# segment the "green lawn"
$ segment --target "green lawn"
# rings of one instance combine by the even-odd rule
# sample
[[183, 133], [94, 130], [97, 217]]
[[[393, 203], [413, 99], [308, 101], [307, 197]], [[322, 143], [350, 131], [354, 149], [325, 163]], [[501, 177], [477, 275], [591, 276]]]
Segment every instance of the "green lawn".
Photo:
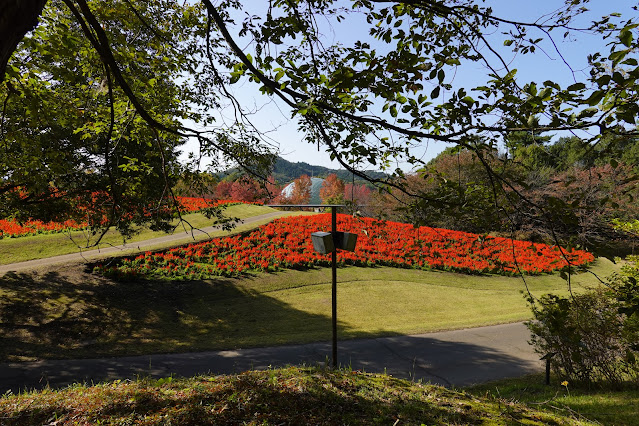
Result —
[[[44, 358], [73, 358], [168, 352], [184, 352], [330, 340], [330, 269], [322, 268], [305, 271], [290, 270], [271, 274], [257, 274], [243, 277], [189, 282], [164, 281], [116, 282], [71, 268], [45, 273], [8, 274], [0, 279], [0, 316], [3, 320], [0, 360], [30, 360]], [[497, 276], [473, 276], [451, 273], [389, 268], [367, 268], [347, 267], [338, 269], [338, 317], [340, 338], [350, 338], [425, 332], [508, 322], [527, 319], [531, 314], [520, 292], [526, 288], [520, 278]], [[555, 274], [527, 278], [529, 288], [536, 296], [549, 292], [567, 294], [567, 284]], [[595, 277], [587, 273], [576, 276], [573, 283], [575, 289], [596, 284]], [[602, 258], [591, 269], [604, 277], [616, 267]]]
[[[97, 247], [87, 247], [96, 237], [90, 237], [83, 231], [73, 231], [73, 232], [50, 234], [43, 234], [14, 238], [8, 238], [0, 239], [0, 265], [78, 252], [81, 249], [92, 249]], [[243, 219], [267, 213], [274, 212], [272, 208], [256, 205], [236, 205], [225, 208], [225, 214], [229, 217]], [[184, 219], [194, 228], [202, 228], [215, 225], [215, 220], [206, 218], [201, 212], [184, 215]], [[144, 229], [127, 241], [128, 244], [168, 235], [166, 233]], [[113, 245], [119, 245], [123, 243], [122, 237], [116, 230], [109, 230], [100, 243], [100, 247], [107, 247]], [[173, 234], [183, 234], [182, 244], [193, 241], [188, 224], [179, 224], [175, 221], [177, 226]], [[299, 212], [281, 212], [284, 214], [296, 214]], [[247, 229], [239, 225], [237, 231]], [[221, 231], [211, 235], [216, 236], [222, 235]], [[151, 247], [158, 248], [163, 246]]]
[[521, 403], [561, 415], [568, 415], [582, 419], [587, 419], [606, 425], [639, 425], [639, 389], [633, 388], [623, 390], [587, 389], [580, 389], [573, 387], [569, 382], [566, 386], [562, 386], [559, 380], [553, 378], [550, 385], [544, 385], [545, 379], [543, 374], [537, 374], [520, 378], [503, 380], [470, 387], [464, 390], [469, 393], [478, 397]]

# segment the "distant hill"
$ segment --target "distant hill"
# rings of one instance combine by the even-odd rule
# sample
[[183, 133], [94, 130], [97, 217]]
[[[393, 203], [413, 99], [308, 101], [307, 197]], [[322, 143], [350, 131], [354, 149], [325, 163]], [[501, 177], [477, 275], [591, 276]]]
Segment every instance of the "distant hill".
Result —
[[[333, 169], [321, 166], [312, 165], [305, 162], [298, 162], [294, 163], [278, 157], [275, 163], [272, 174], [278, 184], [285, 184], [290, 182], [305, 174], [312, 177], [326, 178], [329, 174], [334, 173], [341, 179], [347, 183], [352, 182], [353, 174], [345, 170], [341, 170]], [[220, 174], [220, 178], [235, 180], [235, 176], [239, 174], [239, 170], [234, 168]], [[384, 172], [369, 171], [368, 174], [374, 178], [383, 178], [387, 176]], [[355, 176], [355, 182], [361, 184], [367, 181]]]

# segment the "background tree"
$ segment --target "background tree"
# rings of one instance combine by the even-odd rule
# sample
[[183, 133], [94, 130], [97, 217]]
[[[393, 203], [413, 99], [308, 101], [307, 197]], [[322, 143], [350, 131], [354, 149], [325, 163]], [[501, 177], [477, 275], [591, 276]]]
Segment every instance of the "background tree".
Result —
[[[219, 177], [213, 174], [204, 172], [205, 173], [198, 173], [197, 176], [181, 175], [173, 189], [175, 194], [179, 196], [195, 197], [200, 196], [207, 199], [215, 198], [215, 190], [217, 185], [220, 181]], [[189, 169], [182, 171], [186, 174], [190, 174]]]
[[[497, 185], [492, 185], [491, 176], [487, 171], [486, 165], [496, 172], [507, 174], [515, 180], [515, 169], [495, 150], [483, 153], [484, 157], [479, 158], [476, 152], [467, 149], [449, 148], [441, 153], [418, 172], [406, 175], [400, 186], [407, 188], [409, 193], [418, 196], [414, 197], [400, 190], [382, 191], [374, 196], [374, 201], [376, 215], [406, 222], [425, 224], [431, 226], [477, 233], [510, 230], [510, 223], [504, 209], [508, 208], [508, 213], [513, 214], [515, 210], [508, 199], [516, 198], [514, 194]], [[506, 172], [505, 167], [510, 167], [512, 171]]]
[[232, 193], [233, 182], [229, 181], [222, 181], [217, 184], [215, 191], [215, 198], [221, 200], [228, 200], [232, 199]]
[[264, 202], [270, 202], [274, 204], [281, 204], [281, 198], [282, 186], [277, 184], [275, 177], [272, 174], [267, 180], [265, 186], [267, 193], [267, 198]]
[[285, 204], [309, 204], [311, 197], [311, 189], [312, 183], [311, 178], [307, 175], [302, 175], [297, 179], [293, 181], [293, 186], [291, 192], [289, 196], [283, 196], [281, 201]]
[[265, 184], [259, 182], [247, 176], [245, 176], [233, 182], [230, 193], [232, 200], [240, 201], [265, 203], [272, 197]]
[[[96, 230], [107, 224], [116, 226], [124, 234], [130, 233], [132, 224], [150, 224], [154, 228], [166, 228], [171, 206], [169, 194], [179, 167], [176, 150], [184, 138], [165, 132], [155, 132], [146, 125], [123, 92], [108, 82], [114, 77], [104, 69], [99, 55], [83, 35], [81, 26], [61, 1], [49, 1], [37, 29], [23, 40], [10, 63], [6, 83], [0, 89], [3, 105], [0, 171], [0, 215], [26, 219], [31, 217], [49, 220], [71, 218], [88, 220]], [[171, 42], [158, 40], [123, 3], [113, 4], [98, 2], [92, 8], [104, 24], [112, 46], [119, 51], [119, 59], [136, 77], [134, 86], [146, 108], [165, 126], [175, 126], [188, 98], [174, 80], [180, 72], [178, 68], [184, 59], [183, 52], [171, 44], [189, 43], [190, 33], [176, 34]], [[197, 9], [177, 7], [173, 4], [156, 2], [138, 11], [148, 20], [197, 28], [198, 21], [189, 16]]]
[[344, 199], [347, 203], [351, 203], [355, 209], [359, 210], [366, 215], [370, 215], [369, 205], [371, 201], [372, 194], [372, 190], [363, 184], [357, 184], [349, 183], [345, 184], [344, 195]]
[[620, 163], [615, 167], [607, 164], [602, 166], [594, 166], [589, 168], [573, 167], [566, 171], [560, 172], [550, 177], [551, 182], [526, 189], [527, 196], [534, 200], [537, 204], [550, 206], [546, 214], [558, 216], [552, 219], [553, 227], [548, 226], [548, 220], [542, 220], [533, 212], [521, 209], [518, 214], [520, 218], [520, 228], [549, 242], [558, 235], [564, 241], [596, 248], [603, 254], [610, 254], [609, 250], [616, 247], [623, 236], [618, 234], [614, 229], [613, 220], [617, 218], [623, 221], [630, 220], [639, 216], [639, 207], [636, 202], [639, 190], [632, 177], [632, 167]]
[[344, 201], [345, 184], [342, 180], [338, 178], [336, 174], [329, 174], [323, 182], [319, 193], [322, 204], [342, 204]]

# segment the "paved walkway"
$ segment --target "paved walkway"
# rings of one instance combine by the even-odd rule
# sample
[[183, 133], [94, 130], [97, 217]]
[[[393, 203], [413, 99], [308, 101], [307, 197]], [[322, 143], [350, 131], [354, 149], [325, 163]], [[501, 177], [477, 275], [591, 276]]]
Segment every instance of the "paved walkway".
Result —
[[[427, 381], [447, 386], [461, 386], [542, 371], [542, 363], [527, 342], [530, 334], [522, 322], [486, 327], [418, 335], [343, 341], [338, 344], [338, 364], [369, 372], [387, 373], [396, 377]], [[15, 393], [25, 389], [42, 388], [48, 384], [53, 387], [65, 386], [75, 382], [95, 383], [109, 380], [134, 378], [139, 375], [160, 378], [173, 375], [189, 377], [198, 374], [230, 374], [253, 369], [263, 369], [293, 364], [324, 365], [329, 359], [331, 352], [331, 343], [316, 343], [312, 344], [181, 354], [167, 354], [101, 359], [57, 360], [23, 363], [0, 364], [0, 395], [10, 389]]]
[[[69, 254], [4, 265], [0, 265], [0, 275], [10, 271], [16, 271], [31, 270], [43, 267], [74, 262], [90, 260], [107, 255], [133, 255], [161, 245], [175, 243], [176, 246], [180, 243], [186, 244], [206, 239], [209, 233], [218, 231], [222, 228], [218, 225], [199, 229], [193, 229], [193, 233], [190, 231], [178, 232], [168, 235], [147, 240], [115, 246], [109, 246], [98, 249], [77, 252]], [[276, 218], [286, 213], [278, 210], [268, 213], [243, 219], [240, 223], [242, 225], [247, 225]]]

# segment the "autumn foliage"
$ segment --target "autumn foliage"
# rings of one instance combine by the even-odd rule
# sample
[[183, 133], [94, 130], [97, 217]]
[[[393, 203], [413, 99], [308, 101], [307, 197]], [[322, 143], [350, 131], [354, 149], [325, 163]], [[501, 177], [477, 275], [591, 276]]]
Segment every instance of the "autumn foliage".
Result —
[[344, 199], [345, 189], [345, 185], [343, 181], [338, 178], [336, 174], [329, 174], [322, 184], [320, 191], [320, 198], [323, 204], [339, 204], [343, 203]]
[[307, 175], [303, 175], [293, 181], [293, 185], [291, 193], [287, 197], [284, 193], [280, 196], [278, 201], [284, 204], [309, 204], [311, 197], [311, 192], [312, 182], [311, 178]]

